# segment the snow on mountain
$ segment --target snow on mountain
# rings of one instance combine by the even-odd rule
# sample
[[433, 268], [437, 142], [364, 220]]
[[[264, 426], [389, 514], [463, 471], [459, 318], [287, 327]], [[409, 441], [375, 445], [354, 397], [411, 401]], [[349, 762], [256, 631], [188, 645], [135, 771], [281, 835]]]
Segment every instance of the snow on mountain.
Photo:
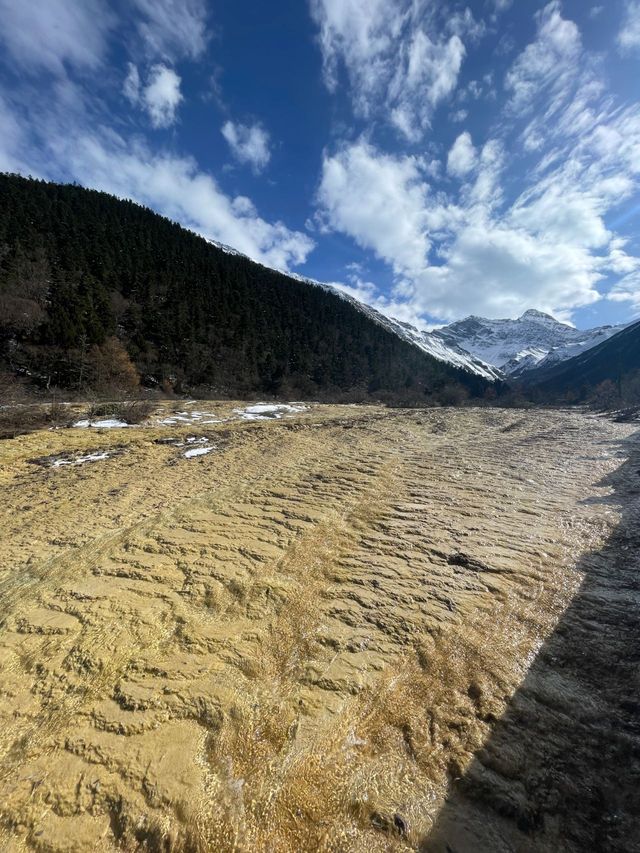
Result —
[[388, 317], [367, 304], [361, 302], [350, 295], [331, 285], [322, 283], [293, 273], [286, 273], [291, 277], [301, 282], [328, 290], [343, 299], [349, 302], [375, 322], [410, 343], [437, 360], [492, 381], [498, 380], [503, 378], [501, 371], [454, 344], [448, 344], [425, 331], [419, 331], [416, 327], [393, 318]]
[[457, 347], [468, 352], [513, 378], [529, 370], [563, 361], [589, 349], [604, 341], [621, 330], [625, 326], [607, 326], [586, 330], [579, 330], [560, 322], [548, 314], [531, 309], [515, 320], [507, 319], [493, 320], [472, 316], [430, 333], [449, 347]]
[[205, 237], [204, 239], [209, 243], [215, 247], [221, 250], [225, 253], [231, 255], [242, 257], [251, 260], [248, 256], [241, 252], [228, 245], [214, 240], [210, 238]]
[[[494, 381], [503, 378], [501, 371], [455, 345], [450, 345], [424, 331], [420, 331], [411, 325], [386, 316], [370, 306], [363, 303], [334, 286], [317, 281], [289, 271], [280, 270], [278, 271], [301, 283], [322, 288], [349, 302], [375, 322], [438, 360], [480, 376], [490, 381]], [[242, 253], [223, 243], [207, 238], [208, 242], [225, 253], [247, 257]]]
[[447, 344], [432, 333], [421, 331], [409, 324], [379, 315], [379, 320], [392, 331], [438, 360], [442, 361], [492, 381], [504, 378], [501, 371], [465, 350], [453, 344]]
[[[335, 287], [288, 271], [283, 271], [286, 275], [305, 284], [323, 288], [348, 301], [377, 323], [438, 360], [480, 376], [490, 381], [502, 380], [506, 377], [516, 378], [531, 370], [552, 365], [573, 357], [601, 343], [623, 329], [624, 325], [599, 327], [588, 330], [580, 330], [559, 321], [550, 315], [531, 308], [517, 319], [501, 319], [493, 320], [475, 316], [471, 316], [431, 332], [422, 331], [407, 323], [391, 318]], [[238, 251], [224, 244], [209, 240], [216, 247], [229, 254], [242, 255]]]

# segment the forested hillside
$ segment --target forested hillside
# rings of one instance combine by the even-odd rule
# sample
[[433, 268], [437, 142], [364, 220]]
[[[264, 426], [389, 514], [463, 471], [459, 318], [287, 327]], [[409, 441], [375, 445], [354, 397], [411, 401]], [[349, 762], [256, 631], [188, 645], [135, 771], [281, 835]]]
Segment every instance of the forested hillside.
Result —
[[306, 284], [252, 262], [244, 256], [227, 253], [193, 233], [139, 205], [74, 185], [58, 185], [11, 175], [0, 175], [0, 360], [4, 371], [27, 377], [32, 385], [81, 390], [85, 387], [131, 385], [141, 376], [143, 384], [238, 396], [260, 394], [338, 397], [347, 393], [423, 399], [439, 395], [452, 398], [485, 392], [485, 381], [430, 358], [371, 320], [347, 301], [321, 287]]
[[599, 345], [573, 358], [550, 367], [533, 371], [523, 378], [527, 391], [532, 398], [544, 401], [577, 403], [590, 402], [605, 408], [626, 404], [633, 405], [640, 403], [640, 321], [627, 327]]

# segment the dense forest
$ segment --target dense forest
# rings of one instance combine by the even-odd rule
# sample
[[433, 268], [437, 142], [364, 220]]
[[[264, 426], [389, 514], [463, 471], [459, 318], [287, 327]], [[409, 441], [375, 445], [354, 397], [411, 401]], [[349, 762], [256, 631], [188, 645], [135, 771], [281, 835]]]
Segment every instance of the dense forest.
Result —
[[345, 399], [372, 396], [401, 401], [437, 399], [454, 402], [461, 397], [483, 395], [487, 386], [484, 380], [431, 358], [389, 332], [338, 295], [256, 264], [244, 256], [228, 253], [199, 236], [137, 204], [74, 185], [61, 185], [5, 174], [0, 176], [0, 369], [42, 388], [125, 390], [138, 384], [212, 395], [245, 397], [257, 394]]

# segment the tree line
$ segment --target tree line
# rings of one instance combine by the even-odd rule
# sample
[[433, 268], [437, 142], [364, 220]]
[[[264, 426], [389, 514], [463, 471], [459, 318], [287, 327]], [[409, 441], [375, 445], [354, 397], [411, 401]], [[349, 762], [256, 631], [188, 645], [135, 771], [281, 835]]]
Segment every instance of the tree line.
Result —
[[227, 253], [199, 236], [133, 202], [75, 185], [63, 185], [6, 174], [0, 176], [0, 365], [38, 388], [130, 388], [140, 381], [147, 386], [212, 395], [245, 397], [259, 394], [337, 399], [383, 398], [389, 401], [423, 402], [441, 396], [453, 400], [485, 393], [486, 381], [431, 358], [384, 329], [344, 299], [320, 287], [302, 283], [241, 256]]

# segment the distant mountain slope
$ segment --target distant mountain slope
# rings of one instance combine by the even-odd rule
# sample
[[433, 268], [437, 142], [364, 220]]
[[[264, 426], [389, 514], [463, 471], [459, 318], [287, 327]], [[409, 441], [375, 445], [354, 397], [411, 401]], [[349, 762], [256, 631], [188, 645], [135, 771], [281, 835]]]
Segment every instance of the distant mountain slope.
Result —
[[622, 388], [640, 368], [640, 322], [635, 322], [600, 344], [564, 362], [539, 368], [523, 377], [523, 382], [530, 386], [538, 387], [544, 395], [558, 395], [575, 394], [582, 400], [596, 387], [607, 380]]
[[149, 381], [168, 381], [179, 388], [200, 388], [215, 393], [240, 396], [263, 394], [334, 397], [350, 392], [360, 396], [385, 394], [402, 399], [436, 396], [449, 385], [461, 385], [472, 394], [482, 394], [488, 385], [483, 377], [433, 357], [383, 319], [326, 287], [313, 286], [255, 263], [226, 247], [219, 247], [139, 205], [77, 186], [51, 184], [11, 175], [0, 175], [0, 365], [31, 377], [37, 383], [77, 388], [86, 382], [97, 351], [104, 358], [119, 358], [116, 337], [124, 344], [138, 371]]
[[419, 331], [416, 327], [400, 321], [385, 317], [389, 327], [397, 334], [415, 345], [425, 352], [436, 358], [480, 376], [492, 382], [503, 379], [504, 375], [502, 371], [453, 343], [447, 344], [439, 337], [426, 331]]
[[376, 323], [434, 358], [445, 363], [492, 382], [503, 379], [504, 375], [501, 371], [475, 357], [471, 353], [467, 352], [456, 346], [449, 346], [426, 331], [419, 331], [415, 326], [384, 315], [372, 307], [362, 302], [334, 287], [302, 276], [294, 275], [293, 277], [302, 282], [327, 289], [353, 304], [357, 309], [365, 314]]
[[624, 326], [606, 326], [584, 331], [560, 322], [551, 316], [535, 310], [529, 310], [516, 320], [506, 319], [491, 320], [472, 316], [435, 331], [431, 335], [450, 347], [458, 347], [501, 370], [504, 374], [513, 377], [523, 374], [527, 371], [544, 365], [548, 366], [574, 356], [600, 343], [620, 331]]

